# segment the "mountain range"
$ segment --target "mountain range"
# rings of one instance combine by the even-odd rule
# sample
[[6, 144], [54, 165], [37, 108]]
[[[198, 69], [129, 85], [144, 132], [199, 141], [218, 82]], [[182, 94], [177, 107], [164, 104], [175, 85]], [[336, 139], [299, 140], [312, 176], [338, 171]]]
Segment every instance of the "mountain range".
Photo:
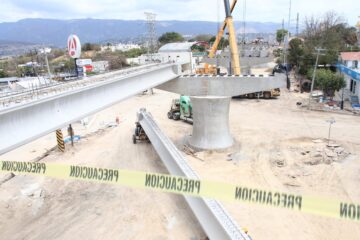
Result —
[[[140, 41], [146, 37], [146, 22], [143, 20], [121, 20], [99, 19], [80, 19], [66, 20], [44, 19], [25, 19], [15, 22], [6, 22], [0, 23], [0, 41], [29, 43], [34, 44], [41, 44], [59, 47], [65, 47], [68, 35], [73, 34], [77, 34], [82, 42], [102, 43], [116, 41]], [[156, 33], [159, 35], [165, 32], [173, 31], [192, 36], [200, 34], [211, 34], [215, 35], [219, 26], [218, 22], [196, 21], [156, 21]], [[275, 33], [277, 29], [282, 28], [280, 23], [267, 22], [265, 23], [260, 22], [246, 22], [246, 33]], [[235, 21], [235, 27], [238, 33], [241, 34], [243, 23]]]

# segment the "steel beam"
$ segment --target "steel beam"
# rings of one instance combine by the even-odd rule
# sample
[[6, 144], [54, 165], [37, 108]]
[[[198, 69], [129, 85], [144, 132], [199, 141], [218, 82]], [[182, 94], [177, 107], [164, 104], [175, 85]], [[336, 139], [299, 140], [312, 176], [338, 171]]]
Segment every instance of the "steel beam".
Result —
[[[249, 236], [241, 230], [224, 208], [217, 200], [185, 196], [184, 197], [186, 201], [195, 215], [206, 234], [211, 239], [220, 239], [224, 240], [229, 239], [235, 239], [250, 240]], [[145, 131], [151, 142], [169, 172], [173, 175], [186, 177], [194, 179], [199, 179], [198, 175], [195, 172], [189, 165], [184, 157], [181, 153], [166, 135], [161, 130], [155, 122], [150, 113], [147, 113], [145, 109], [141, 109], [137, 114], [138, 120]]]
[[138, 93], [178, 77], [175, 69], [177, 66], [173, 64], [164, 64], [166, 65], [154, 66], [124, 75], [119, 75], [111, 76], [106, 80], [92, 84], [72, 89], [68, 89], [55, 95], [42, 97], [42, 98], [25, 103], [20, 103], [10, 107], [0, 110], [0, 154], [4, 153], [56, 130], [85, 117], [93, 114]]

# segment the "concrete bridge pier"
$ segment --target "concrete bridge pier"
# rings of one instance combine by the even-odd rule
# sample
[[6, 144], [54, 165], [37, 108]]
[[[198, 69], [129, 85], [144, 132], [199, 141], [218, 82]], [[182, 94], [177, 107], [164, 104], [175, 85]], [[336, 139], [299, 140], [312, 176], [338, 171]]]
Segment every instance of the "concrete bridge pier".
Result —
[[189, 140], [189, 145], [197, 150], [218, 149], [224, 149], [232, 146], [234, 141], [230, 134], [229, 125], [229, 119], [230, 97], [216, 96], [193, 96], [195, 97], [190, 97], [191, 99], [193, 110], [193, 132], [191, 137]]

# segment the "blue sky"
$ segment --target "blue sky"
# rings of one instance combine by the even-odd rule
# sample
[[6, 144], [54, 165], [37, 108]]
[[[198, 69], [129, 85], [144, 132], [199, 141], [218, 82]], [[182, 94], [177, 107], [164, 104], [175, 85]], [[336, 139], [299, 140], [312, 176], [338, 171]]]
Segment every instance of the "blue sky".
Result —
[[[145, 11], [153, 12], [157, 14], [157, 19], [164, 20], [193, 20], [216, 21], [224, 18], [223, 0], [0, 0], [0, 22], [10, 22], [19, 20], [25, 18], [51, 18], [62, 19], [85, 18], [138, 19], [143, 19]], [[335, 11], [352, 25], [356, 24], [360, 10], [360, 4], [354, 0], [344, 0], [340, 1], [328, 0], [292, 0], [292, 21], [295, 25], [295, 16], [298, 11], [300, 14], [300, 20], [303, 20], [305, 16], [315, 15], [320, 16], [324, 13], [331, 10]], [[284, 17], [287, 22], [288, 14], [289, 0], [247, 0], [247, 9], [246, 13], [248, 21], [271, 22], [281, 22]], [[234, 13], [234, 20], [242, 20], [243, 16], [243, 4], [244, 0], [238, 0], [238, 4]]]

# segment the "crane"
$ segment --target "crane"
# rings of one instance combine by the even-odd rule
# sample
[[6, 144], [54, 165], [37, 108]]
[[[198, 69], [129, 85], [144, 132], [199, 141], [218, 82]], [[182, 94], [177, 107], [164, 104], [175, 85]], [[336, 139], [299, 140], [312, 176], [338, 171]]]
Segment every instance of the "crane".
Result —
[[[225, 19], [218, 33], [210, 51], [209, 52], [208, 57], [212, 58], [214, 57], [218, 46], [220, 42], [226, 28], [227, 24], [227, 23], [226, 19]], [[230, 10], [231, 12], [232, 13], [234, 9], [237, 2], [237, 0], [234, 0], [232, 3]]]
[[230, 9], [230, 5], [229, 0], [224, 0], [225, 10], [226, 16], [226, 20], [225, 20], [227, 24], [229, 35], [229, 41], [231, 56], [232, 65], [233, 69], [233, 74], [238, 75], [242, 74], [241, 73], [240, 66], [240, 61], [239, 56], [235, 30], [233, 22], [233, 20]]
[[224, 0], [224, 2], [226, 18], [216, 37], [215, 41], [208, 55], [210, 58], [214, 58], [215, 53], [226, 28], [227, 27], [228, 28], [229, 36], [229, 40], [231, 55], [231, 60], [233, 69], [233, 73], [236, 75], [240, 75], [241, 73], [240, 66], [240, 62], [237, 44], [236, 37], [235, 29], [234, 28], [233, 19], [231, 14], [236, 6], [237, 0], [234, 0], [230, 6], [229, 0]]

